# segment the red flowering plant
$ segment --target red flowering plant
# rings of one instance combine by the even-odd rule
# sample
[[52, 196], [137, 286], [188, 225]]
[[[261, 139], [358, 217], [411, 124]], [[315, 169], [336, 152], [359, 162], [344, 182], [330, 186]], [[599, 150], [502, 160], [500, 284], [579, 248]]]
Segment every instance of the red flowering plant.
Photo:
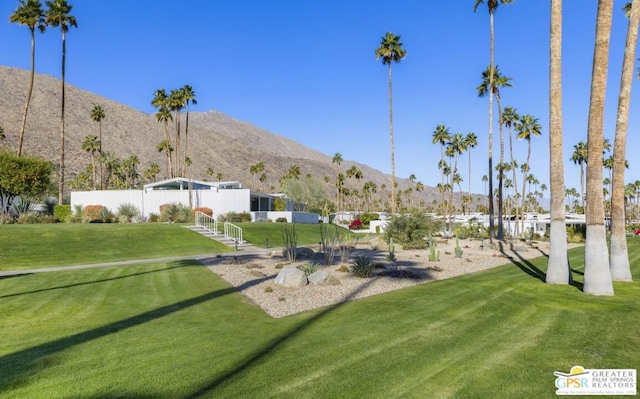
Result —
[[356, 219], [352, 221], [351, 222], [349, 225], [349, 229], [352, 230], [359, 230], [363, 228], [363, 225], [361, 221], [357, 219]]

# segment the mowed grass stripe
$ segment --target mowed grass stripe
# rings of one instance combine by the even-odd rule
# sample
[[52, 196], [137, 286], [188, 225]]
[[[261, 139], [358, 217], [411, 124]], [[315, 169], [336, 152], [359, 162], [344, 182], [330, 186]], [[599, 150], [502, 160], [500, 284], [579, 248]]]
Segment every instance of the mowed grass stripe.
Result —
[[[0, 397], [149, 397], [168, 398], [199, 397], [222, 398], [255, 397], [301, 398], [390, 397], [511, 397], [515, 396], [546, 397], [554, 396], [553, 371], [568, 371], [575, 363], [590, 368], [639, 368], [637, 332], [640, 328], [640, 285], [636, 283], [615, 283], [616, 297], [599, 298], [586, 295], [573, 286], [548, 286], [512, 264], [472, 275], [422, 285], [280, 319], [271, 319], [205, 268], [191, 262], [120, 267], [57, 273], [59, 280], [53, 285], [43, 274], [0, 280], [0, 305], [7, 304], [10, 312], [0, 314], [0, 324], [17, 323], [10, 340], [0, 340]], [[35, 324], [22, 319], [43, 317], [47, 311], [67, 302], [64, 293], [96, 310], [96, 320], [79, 308]], [[110, 294], [93, 296], [90, 287], [102, 284]], [[524, 266], [545, 270], [545, 259], [538, 259]], [[21, 329], [20, 324], [38, 326], [37, 338], [30, 337], [30, 329]], [[35, 297], [47, 304], [39, 306], [38, 313], [30, 313]], [[580, 263], [580, 249], [571, 252], [571, 260]], [[58, 331], [65, 321], [69, 331]], [[37, 294], [11, 295], [39, 290]], [[633, 242], [632, 251], [638, 251], [638, 244]]]
[[178, 225], [150, 223], [138, 224], [60, 224], [30, 225], [0, 225], [0, 271], [17, 270], [55, 266], [87, 264], [132, 260], [228, 252], [231, 248]]

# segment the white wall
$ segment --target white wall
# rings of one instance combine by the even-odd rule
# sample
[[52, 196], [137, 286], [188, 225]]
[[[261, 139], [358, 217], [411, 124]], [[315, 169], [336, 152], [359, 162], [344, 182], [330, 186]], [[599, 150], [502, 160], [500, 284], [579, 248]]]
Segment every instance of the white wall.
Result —
[[262, 217], [266, 213], [266, 218], [274, 222], [279, 218], [286, 218], [287, 222], [291, 223], [293, 222], [301, 224], [317, 224], [319, 221], [319, 215], [315, 213], [303, 212], [277, 211], [269, 211], [267, 212], [252, 212], [252, 221], [256, 221], [256, 213], [260, 214]]
[[[189, 205], [189, 190], [146, 190], [119, 190], [99, 190], [93, 191], [71, 192], [71, 200], [72, 210], [75, 205], [85, 206], [90, 205], [103, 205], [115, 213], [120, 205], [126, 203], [134, 204], [146, 219], [151, 213], [159, 214], [161, 205], [172, 203], [177, 203], [187, 206]], [[213, 209], [213, 217], [230, 212], [250, 212], [250, 189], [225, 189], [221, 190], [192, 190], [192, 207], [207, 207]]]

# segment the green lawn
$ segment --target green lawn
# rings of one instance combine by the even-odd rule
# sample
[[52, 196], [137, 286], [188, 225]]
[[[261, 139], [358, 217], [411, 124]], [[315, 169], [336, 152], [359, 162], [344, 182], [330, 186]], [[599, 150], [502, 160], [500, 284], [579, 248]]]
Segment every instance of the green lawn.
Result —
[[[0, 280], [0, 398], [499, 398], [555, 398], [554, 371], [568, 372], [574, 364], [590, 368], [640, 368], [640, 283], [616, 283], [614, 297], [591, 297], [580, 292], [582, 248], [570, 251], [576, 286], [547, 286], [539, 280], [545, 268], [545, 260], [523, 261], [474, 274], [427, 284], [279, 319], [272, 319], [211, 272], [192, 261], [186, 261], [26, 275]], [[629, 239], [634, 278], [640, 278], [640, 240]]]
[[0, 225], [0, 271], [27, 269], [55, 266], [167, 257], [225, 252], [232, 249], [180, 226], [156, 223], [134, 224], [60, 224]]

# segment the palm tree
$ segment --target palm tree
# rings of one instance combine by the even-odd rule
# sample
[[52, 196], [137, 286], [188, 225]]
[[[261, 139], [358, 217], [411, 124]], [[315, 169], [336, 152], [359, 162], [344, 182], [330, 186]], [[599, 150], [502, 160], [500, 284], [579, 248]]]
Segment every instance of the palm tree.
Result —
[[[501, 124], [508, 128], [509, 134], [509, 143], [510, 165], [509, 169], [512, 171], [512, 183], [514, 190], [514, 199], [517, 195], [517, 168], [516, 163], [513, 156], [513, 136], [512, 132], [514, 124], [518, 121], [520, 117], [514, 107], [506, 106], [501, 116]], [[515, 210], [515, 219], [518, 220], [518, 208], [516, 203]], [[518, 236], [518, 222], [515, 225], [515, 235]]]
[[[587, 164], [587, 193], [588, 202], [586, 210], [586, 232], [585, 253], [584, 292], [595, 295], [613, 295], [614, 291], [609, 263], [608, 250], [606, 239], [606, 229], [604, 223], [604, 197], [601, 184], [603, 177], [602, 156], [591, 156]], [[604, 108], [609, 56], [609, 48], [612, 18], [613, 0], [599, 0], [596, 23], [596, 35], [593, 64], [588, 125], [588, 154], [598, 154], [603, 153]]]
[[515, 126], [517, 133], [517, 138], [527, 140], [528, 148], [526, 163], [522, 165], [523, 173], [523, 178], [522, 201], [520, 214], [522, 215], [521, 222], [521, 231], [524, 232], [524, 219], [525, 209], [526, 185], [528, 181], [527, 174], [530, 168], [531, 142], [531, 136], [539, 136], [541, 133], [541, 127], [536, 118], [528, 114], [521, 117], [519, 121]]
[[[102, 151], [102, 126], [101, 122], [106, 116], [104, 109], [100, 105], [95, 105], [91, 112], [91, 120], [98, 122], [99, 128], [99, 132], [98, 139], [99, 147], [98, 152], [101, 153]], [[100, 166], [100, 189], [102, 189], [102, 163]]]
[[640, 0], [633, 0], [633, 3], [626, 3], [625, 10], [629, 19], [623, 63], [618, 106], [615, 138], [614, 143], [614, 163], [612, 181], [611, 208], [610, 265], [612, 281], [632, 281], [625, 230], [625, 187], [624, 183], [626, 138], [628, 125], [629, 107], [634, 68], [635, 52], [638, 36], [638, 27], [640, 19]]
[[448, 213], [449, 227], [449, 233], [452, 234], [453, 232], [453, 222], [451, 216], [451, 211], [453, 208], [453, 188], [454, 184], [458, 184], [462, 181], [457, 170], [458, 156], [463, 153], [464, 147], [464, 137], [459, 133], [455, 133], [447, 144], [446, 154], [454, 159], [453, 164], [453, 168], [451, 172], [451, 179], [449, 197], [449, 208], [450, 212]]
[[180, 148], [180, 132], [181, 128], [180, 121], [180, 113], [182, 109], [185, 105], [185, 102], [182, 91], [178, 89], [172, 89], [167, 99], [167, 105], [170, 110], [174, 112], [174, 120], [176, 132], [175, 135], [175, 149], [176, 153], [174, 170], [178, 176], [182, 175], [180, 168], [180, 161], [181, 157]]
[[391, 210], [392, 214], [396, 214], [396, 193], [395, 170], [395, 157], [394, 146], [393, 123], [392, 90], [392, 63], [398, 63], [406, 57], [406, 50], [402, 48], [403, 45], [400, 41], [400, 37], [388, 31], [381, 41], [380, 46], [375, 50], [376, 60], [381, 58], [383, 65], [388, 65], [388, 85], [389, 107], [390, 134], [391, 150], [391, 171], [392, 175], [391, 188]]
[[464, 138], [464, 147], [467, 152], [468, 150], [468, 167], [469, 171], [468, 180], [468, 198], [470, 204], [471, 196], [471, 152], [470, 150], [478, 145], [477, 136], [473, 132], [469, 132]]
[[[489, 95], [489, 124], [488, 128], [489, 146], [488, 158], [489, 182], [489, 208], [490, 224], [490, 240], [493, 240], [494, 236], [494, 222], [493, 189], [493, 177], [492, 173], [493, 167], [492, 151], [493, 143], [493, 96]], [[494, 50], [495, 46], [494, 33], [494, 14], [500, 4], [509, 4], [513, 2], [513, 0], [487, 0], [487, 5], [490, 18], [490, 71], [494, 71], [495, 63]], [[494, 73], [489, 73], [489, 87], [494, 87]], [[475, 0], [474, 12], [476, 12], [479, 6], [484, 3], [484, 0]]]
[[[502, 122], [502, 113], [500, 92], [500, 88], [505, 87], [511, 87], [511, 78], [501, 75], [497, 65], [494, 67], [488, 67], [482, 74], [482, 82], [477, 88], [478, 96], [483, 97], [488, 94], [495, 96], [498, 108], [498, 120]], [[501, 122], [499, 125], [500, 149], [500, 161], [498, 167], [499, 174], [498, 203], [498, 219], [500, 222], [498, 226], [498, 239], [503, 239], [503, 225], [502, 221], [503, 205], [502, 197], [503, 189], [502, 190], [504, 175], [503, 171], [504, 167], [504, 138], [502, 124]], [[489, 138], [492, 142], [492, 137]], [[490, 220], [494, 219], [491, 216]]]
[[[339, 211], [340, 209], [340, 182], [338, 178], [336, 180], [336, 210]], [[336, 152], [333, 157], [332, 162], [332, 163], [337, 164], [339, 167], [343, 161], [342, 154], [338, 152]]]
[[190, 85], [186, 84], [180, 89], [182, 97], [184, 101], [186, 111], [185, 130], [185, 147], [184, 151], [185, 157], [185, 162], [184, 167], [186, 170], [186, 160], [188, 156], [188, 138], [189, 116], [189, 104], [197, 105], [196, 97], [196, 93]]
[[167, 167], [165, 175], [165, 178], [173, 177], [171, 159], [171, 154], [173, 150], [170, 141], [169, 141], [165, 139], [160, 142], [157, 147], [157, 151], [160, 152], [165, 152], [167, 163]]
[[149, 182], [153, 182], [156, 178], [159, 173], [160, 173], [160, 169], [157, 163], [152, 163], [145, 171], [143, 175], [145, 179]]
[[30, 79], [26, 102], [23, 115], [20, 132], [19, 143], [16, 153], [19, 158], [22, 154], [22, 150], [27, 117], [31, 97], [33, 92], [35, 69], [35, 32], [36, 26], [42, 32], [46, 30], [45, 19], [45, 15], [40, 0], [19, 0], [20, 6], [10, 15], [10, 22], [29, 27], [31, 38], [31, 64]]
[[154, 92], [154, 97], [151, 102], [151, 105], [158, 109], [155, 115], [158, 122], [163, 122], [165, 129], [165, 139], [158, 147], [162, 146], [162, 150], [159, 147], [159, 151], [166, 151], [167, 161], [167, 176], [173, 178], [174, 176], [172, 156], [173, 147], [170, 145], [171, 141], [168, 125], [169, 121], [174, 120], [168, 105], [168, 98], [165, 89], [159, 89]]
[[87, 152], [91, 153], [92, 175], [92, 189], [96, 191], [96, 184], [97, 180], [96, 171], [96, 159], [95, 154], [100, 148], [100, 142], [97, 136], [93, 135], [87, 135], [85, 139], [82, 144], [82, 149]]
[[[441, 157], [438, 167], [441, 171], [441, 187], [444, 187], [445, 183], [445, 168], [444, 151], [446, 143], [451, 140], [451, 135], [449, 129], [445, 125], [440, 124], [436, 128], [432, 135], [432, 144], [440, 143]], [[442, 215], [446, 214], [445, 213], [444, 208], [445, 201], [444, 196], [444, 191], [440, 189], [441, 195], [441, 201]]]
[[580, 178], [581, 192], [580, 190], [581, 198], [581, 204], [583, 211], [585, 206], [584, 202], [585, 186], [585, 181], [584, 166], [587, 162], [587, 155], [588, 157], [587, 149], [587, 145], [583, 140], [577, 143], [579, 144], [574, 145], [574, 151], [572, 154], [571, 159], [574, 163], [579, 165], [580, 169]]
[[61, 131], [60, 135], [61, 141], [59, 173], [59, 185], [58, 204], [63, 204], [63, 199], [65, 183], [64, 177], [65, 169], [65, 132], [64, 128], [65, 102], [65, 76], [66, 54], [66, 34], [70, 27], [77, 27], [76, 18], [69, 14], [73, 6], [68, 4], [66, 0], [55, 0], [46, 2], [48, 9], [45, 13], [45, 24], [54, 28], [60, 26], [62, 35], [62, 62], [61, 85]]

